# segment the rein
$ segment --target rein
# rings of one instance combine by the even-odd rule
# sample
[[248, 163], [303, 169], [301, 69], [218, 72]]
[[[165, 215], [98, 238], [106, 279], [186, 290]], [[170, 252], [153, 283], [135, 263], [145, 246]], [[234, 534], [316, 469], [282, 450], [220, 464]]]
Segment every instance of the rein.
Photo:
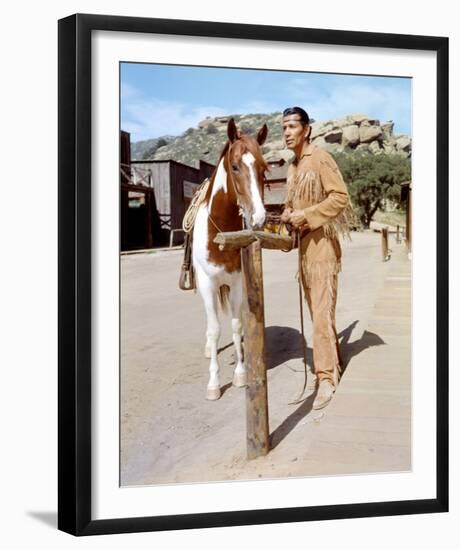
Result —
[[[237, 201], [237, 205], [240, 206], [239, 197], [241, 194], [233, 177], [229, 155], [231, 147], [231, 144], [226, 154], [227, 165], [229, 166], [229, 170], [227, 172], [228, 175], [234, 190]], [[212, 217], [210, 211], [209, 205], [208, 204], [207, 212], [208, 218], [216, 230], [221, 234], [222, 231], [215, 222]], [[239, 214], [242, 215], [242, 213]]]
[[294, 230], [295, 240], [298, 250], [298, 277], [299, 299], [299, 308], [301, 331], [301, 336], [303, 356], [304, 376], [304, 382], [303, 387], [298, 398], [287, 404], [291, 405], [295, 405], [300, 403], [305, 400], [302, 398], [307, 386], [307, 347], [304, 332], [304, 316], [303, 312], [302, 273], [301, 240], [301, 230], [298, 229]]
[[231, 164], [230, 157], [230, 153], [232, 145], [231, 143], [226, 154], [227, 160], [227, 164], [229, 167], [228, 174], [234, 189], [237, 201], [238, 206], [239, 204], [239, 198], [242, 194], [238, 188], [238, 187], [234, 179]]
[[302, 399], [304, 393], [307, 386], [307, 348], [304, 330], [303, 298], [302, 285], [303, 276], [301, 249], [302, 230], [293, 228], [288, 224], [281, 222], [279, 215], [270, 215], [270, 222], [278, 225], [278, 234], [281, 234], [281, 226], [284, 225], [290, 234], [292, 239], [292, 248], [287, 250], [283, 250], [283, 252], [288, 252], [297, 246], [298, 252], [298, 285], [299, 307], [300, 326], [301, 326], [302, 357], [304, 369], [304, 384], [298, 398], [287, 404], [294, 405], [301, 403], [305, 399]]

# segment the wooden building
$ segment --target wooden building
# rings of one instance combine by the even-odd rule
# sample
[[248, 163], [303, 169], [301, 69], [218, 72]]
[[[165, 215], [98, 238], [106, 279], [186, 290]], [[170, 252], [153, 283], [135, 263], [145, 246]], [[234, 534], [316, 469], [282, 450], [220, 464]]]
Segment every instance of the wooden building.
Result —
[[179, 231], [182, 227], [182, 220], [195, 191], [203, 181], [213, 173], [215, 166], [204, 161], [199, 161], [197, 168], [186, 165], [173, 160], [158, 161], [153, 159], [144, 161], [132, 161], [131, 165], [134, 170], [140, 170], [151, 174], [151, 186], [153, 190], [160, 228], [160, 232], [154, 240], [154, 246], [163, 246], [171, 242], [171, 233], [175, 229], [177, 233], [174, 237], [174, 244], [182, 244], [184, 236]]
[[121, 250], [126, 250], [150, 248], [154, 245], [154, 236], [159, 235], [160, 225], [156, 210], [155, 198], [151, 184], [151, 175], [149, 171], [139, 170], [131, 166], [130, 141], [130, 134], [122, 131], [120, 137], [120, 242]]
[[266, 175], [266, 183], [264, 191], [264, 203], [265, 207], [268, 212], [277, 214], [281, 213], [286, 197], [286, 183], [288, 163], [283, 159], [267, 161], [270, 169]]

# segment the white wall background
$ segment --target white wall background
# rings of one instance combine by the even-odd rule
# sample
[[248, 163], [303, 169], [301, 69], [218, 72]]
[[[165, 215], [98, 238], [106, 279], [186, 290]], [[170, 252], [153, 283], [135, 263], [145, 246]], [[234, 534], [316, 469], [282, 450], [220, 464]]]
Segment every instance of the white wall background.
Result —
[[[359, 0], [352, 3], [334, 0], [322, 3], [294, 0], [290, 3], [237, 0], [222, 2], [167, 0], [169, 2], [101, 0], [97, 4], [88, 0], [38, 3], [17, 0], [4, 5], [2, 12], [0, 105], [2, 168], [2, 197], [0, 201], [1, 244], [0, 297], [1, 325], [1, 382], [0, 386], [1, 452], [0, 488], [1, 520], [0, 540], [4, 548], [29, 548], [33, 546], [66, 549], [77, 546], [88, 548], [123, 548], [128, 545], [138, 548], [215, 548], [261, 546], [271, 549], [291, 545], [303, 548], [379, 549], [400, 548], [407, 545], [419, 549], [431, 549], [442, 544], [449, 548], [456, 547], [458, 536], [455, 527], [460, 520], [460, 499], [459, 478], [455, 465], [460, 460], [458, 427], [459, 405], [454, 402], [454, 392], [459, 388], [457, 335], [454, 329], [455, 308], [458, 304], [458, 290], [452, 287], [458, 271], [458, 253], [453, 248], [459, 225], [450, 206], [451, 220], [451, 509], [450, 514], [334, 521], [175, 532], [109, 536], [77, 539], [56, 531], [57, 409], [57, 337], [57, 181], [57, 19], [76, 12], [233, 22], [383, 32], [449, 36], [451, 41], [450, 75], [451, 79], [451, 182], [459, 181], [459, 167], [455, 157], [460, 147], [458, 132], [453, 130], [460, 110], [455, 99], [460, 96], [459, 31], [452, 1], [442, 0], [431, 6], [391, 0], [381, 3]], [[450, 205], [460, 199], [458, 190], [452, 184]]]

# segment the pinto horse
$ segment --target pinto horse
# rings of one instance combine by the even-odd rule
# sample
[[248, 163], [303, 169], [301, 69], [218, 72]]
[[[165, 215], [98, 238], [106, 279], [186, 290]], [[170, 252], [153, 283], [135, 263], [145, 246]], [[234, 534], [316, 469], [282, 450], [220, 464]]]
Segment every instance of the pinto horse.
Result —
[[193, 233], [193, 266], [195, 271], [197, 287], [202, 297], [206, 311], [207, 321], [205, 356], [210, 358], [209, 377], [206, 394], [208, 400], [218, 400], [221, 395], [217, 352], [220, 333], [220, 326], [218, 314], [218, 303], [224, 311], [229, 301], [231, 310], [233, 341], [235, 347], [237, 363], [233, 374], [233, 386], [244, 387], [247, 383], [246, 368], [243, 361], [242, 344], [242, 326], [241, 315], [243, 292], [240, 249], [220, 251], [214, 239], [218, 232], [238, 231], [243, 228], [243, 216], [246, 228], [259, 229], [264, 225], [266, 214], [262, 199], [263, 195], [264, 174], [268, 167], [262, 155], [260, 147], [265, 141], [268, 131], [266, 124], [258, 132], [256, 138], [239, 132], [232, 117], [227, 126], [228, 140], [223, 149], [216, 168], [212, 176], [206, 197], [197, 212]]

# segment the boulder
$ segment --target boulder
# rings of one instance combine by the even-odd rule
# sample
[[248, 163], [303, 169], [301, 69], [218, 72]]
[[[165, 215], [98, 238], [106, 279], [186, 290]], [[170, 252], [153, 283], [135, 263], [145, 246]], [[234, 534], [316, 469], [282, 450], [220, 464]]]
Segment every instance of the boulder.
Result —
[[411, 148], [411, 139], [406, 136], [401, 136], [396, 139], [396, 146], [397, 150], [407, 152], [409, 152]]
[[351, 122], [355, 124], [359, 125], [363, 122], [368, 120], [368, 116], [363, 114], [353, 114], [348, 117]]
[[342, 143], [344, 147], [348, 146], [353, 147], [359, 144], [360, 138], [360, 133], [359, 129], [357, 125], [350, 125], [343, 128]]
[[328, 122], [324, 123], [314, 123], [312, 124], [311, 137], [312, 140], [316, 138], [317, 137], [325, 135], [325, 134], [333, 129], [333, 125]]
[[317, 146], [324, 149], [326, 148], [326, 144], [327, 144], [323, 136], [321, 136], [313, 139], [312, 140], [313, 144]]
[[373, 153], [375, 154], [380, 153], [384, 150], [382, 149], [381, 148], [379, 143], [376, 139], [369, 144], [369, 150]]
[[339, 152], [343, 152], [343, 148], [340, 143], [330, 143], [325, 141], [324, 147], [323, 148], [330, 153], [334, 154], [335, 153]]
[[360, 143], [368, 143], [375, 140], [383, 138], [383, 133], [380, 126], [363, 126], [361, 125], [359, 129], [360, 139]]
[[268, 142], [263, 145], [263, 153], [266, 154], [270, 153], [271, 154], [274, 152], [278, 153], [281, 150], [285, 148], [285, 144], [283, 140], [277, 140], [279, 141]]
[[282, 152], [280, 151], [269, 151], [271, 150], [267, 151], [268, 152], [263, 151], [263, 156], [266, 161], [270, 163], [271, 162], [277, 162], [281, 157], [280, 153]]
[[282, 149], [277, 152], [279, 154], [275, 155], [272, 155], [271, 158], [277, 159], [282, 158], [284, 161], [288, 162], [294, 159], [294, 154], [291, 150], [287, 149]]
[[351, 124], [352, 124], [352, 122], [349, 117], [345, 117], [337, 119], [336, 120], [332, 122], [333, 128], [333, 129], [342, 128], [343, 128]]
[[381, 125], [382, 131], [383, 131], [384, 139], [388, 140], [393, 136], [394, 122], [392, 121], [388, 121], [388, 122]]
[[205, 128], [211, 124], [214, 120], [211, 116], [207, 116], [206, 118], [198, 123], [198, 128]]
[[407, 158], [411, 156], [411, 155], [410, 151], [398, 150], [396, 150], [394, 154], [399, 155], [405, 158]]
[[317, 138], [313, 141], [314, 145], [331, 153], [334, 153], [343, 151], [343, 148], [340, 143], [330, 143], [325, 140], [323, 136], [319, 136], [321, 137]]
[[388, 154], [392, 154], [396, 151], [396, 147], [395, 142], [388, 141], [384, 141], [383, 144], [383, 148], [384, 152]]
[[335, 129], [328, 132], [324, 135], [324, 138], [327, 143], [339, 143], [342, 141], [342, 137], [343, 133], [341, 129], [337, 128], [339, 129]]

